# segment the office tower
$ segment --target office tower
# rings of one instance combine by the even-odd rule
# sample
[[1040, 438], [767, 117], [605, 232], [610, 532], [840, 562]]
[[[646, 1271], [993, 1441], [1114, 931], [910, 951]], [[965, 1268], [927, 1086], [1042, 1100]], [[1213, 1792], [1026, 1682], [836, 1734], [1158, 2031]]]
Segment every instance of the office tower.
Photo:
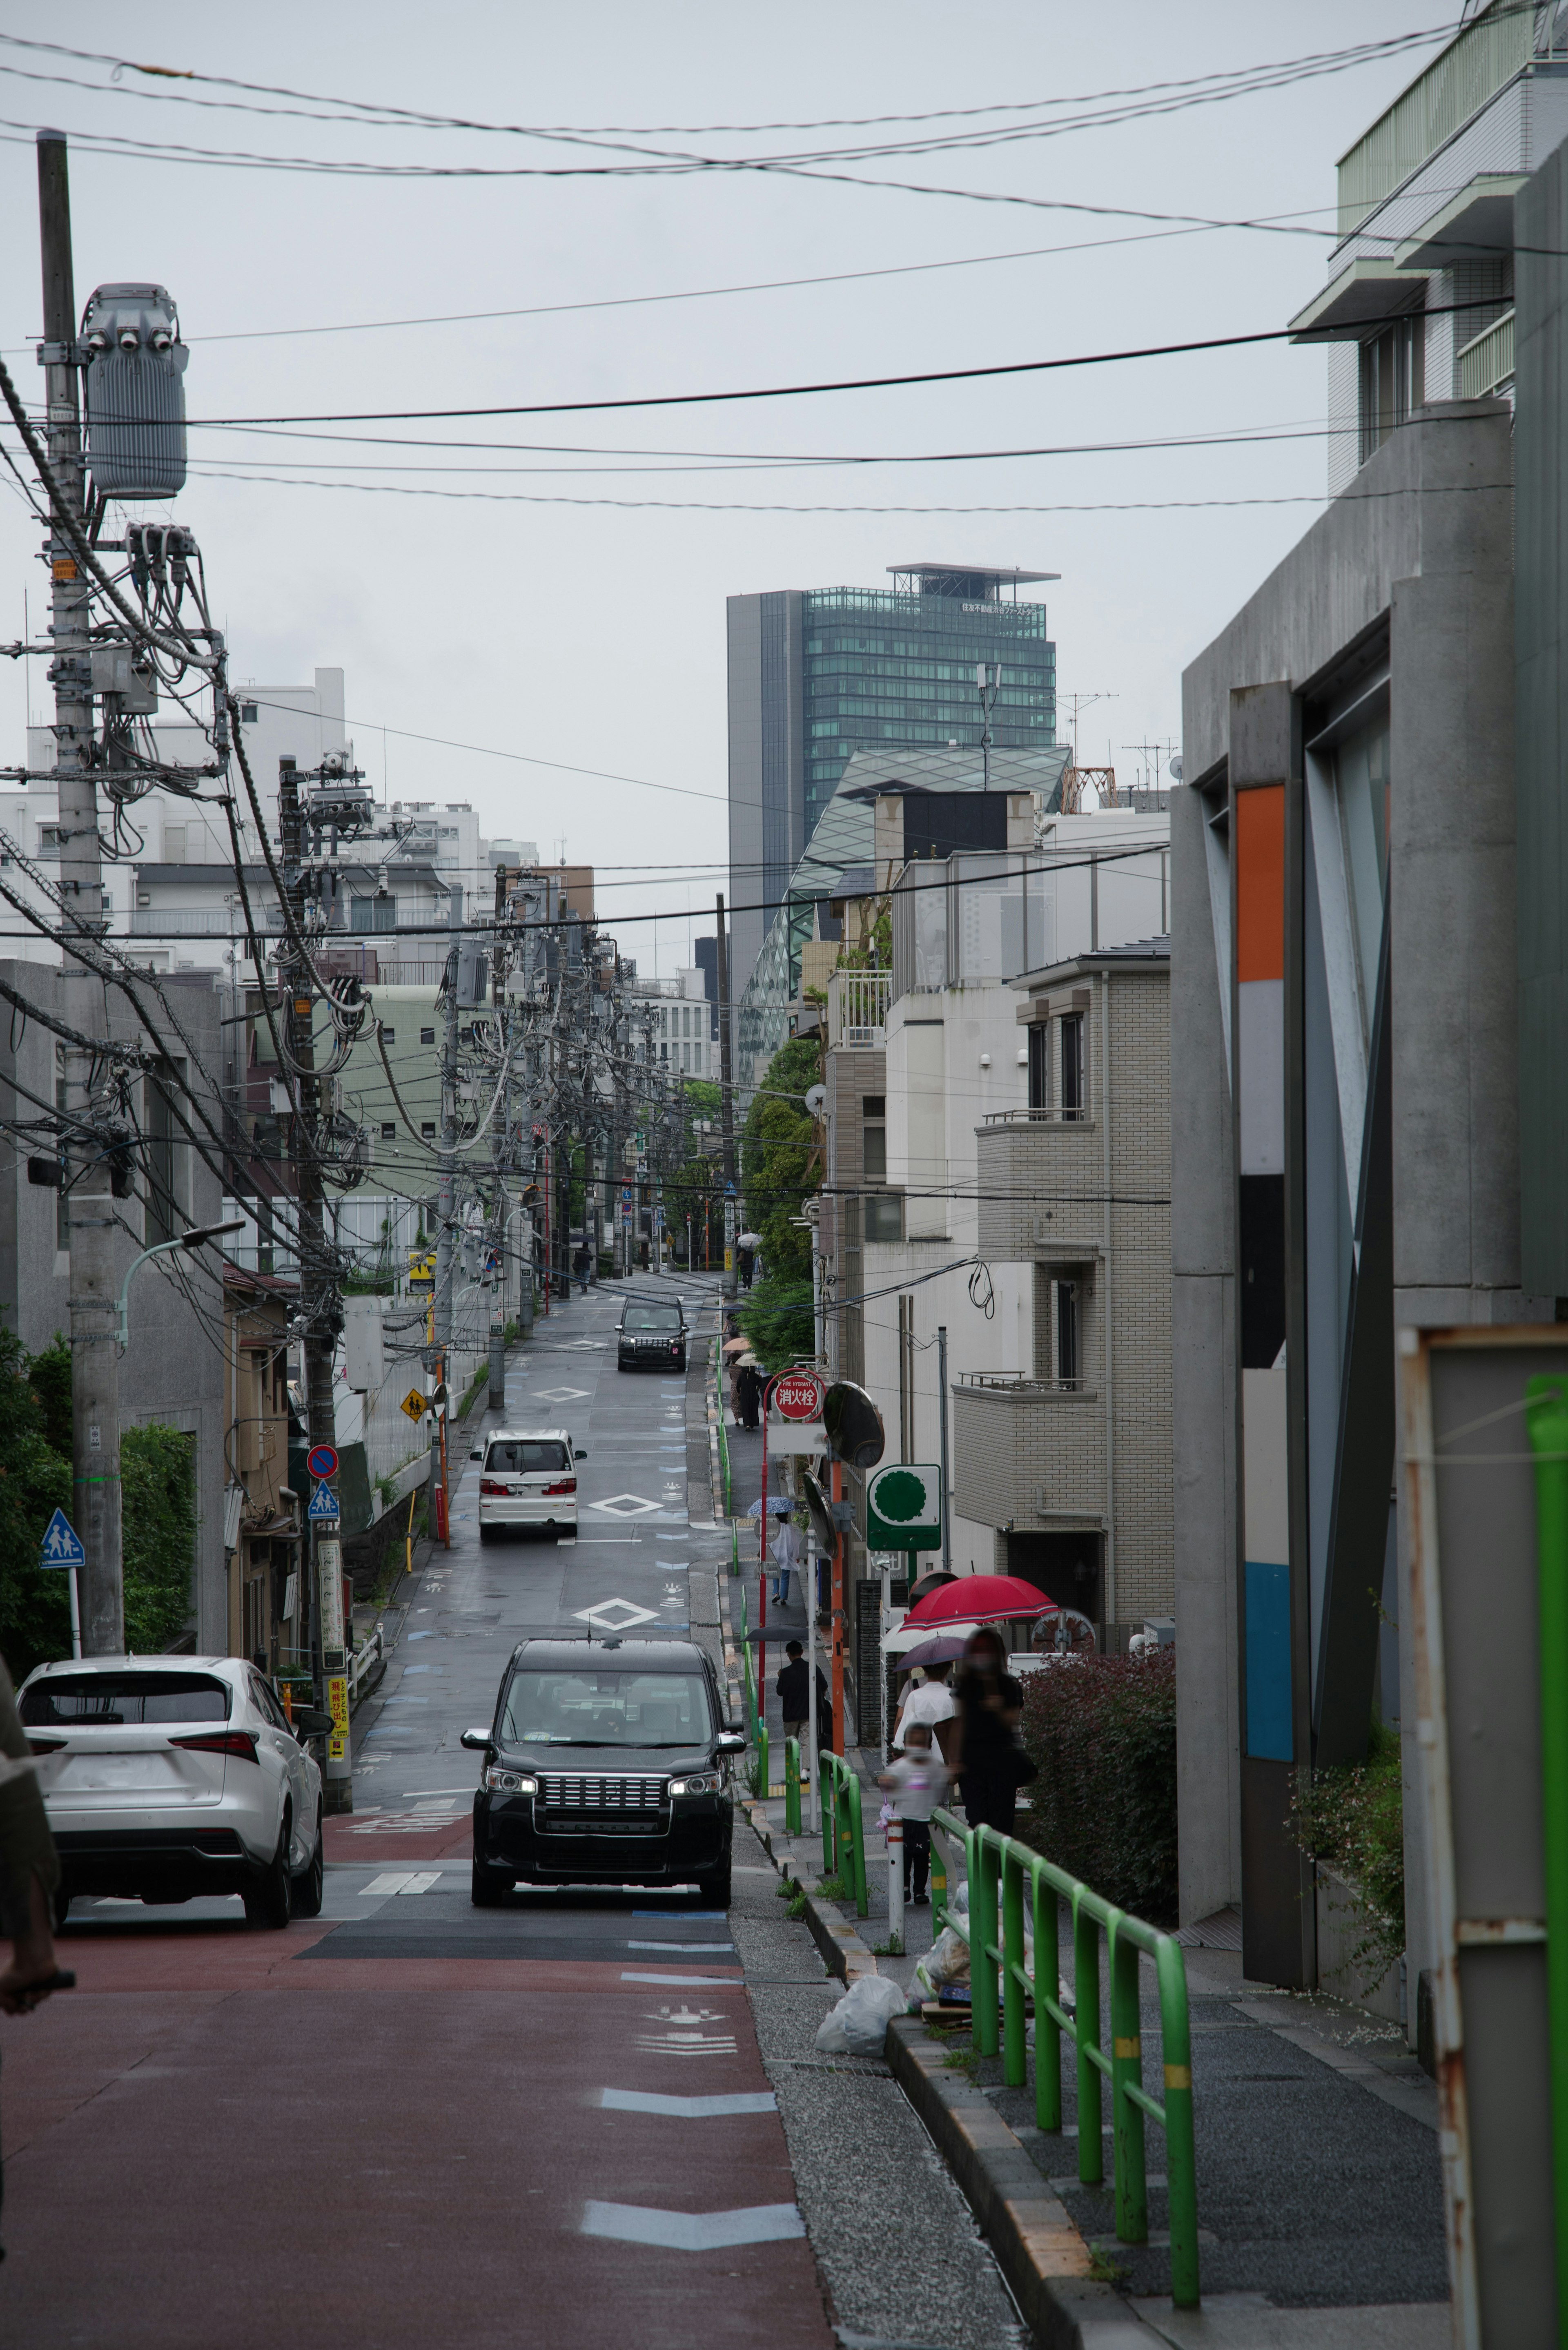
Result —
[[1059, 575], [917, 562], [890, 567], [890, 590], [838, 588], [735, 596], [728, 599], [730, 869], [735, 993], [742, 991], [756, 962], [770, 920], [852, 753], [861, 749], [974, 747], [981, 743], [983, 719], [975, 671], [983, 662], [1000, 663], [1002, 677], [990, 723], [992, 747], [1012, 750], [1044, 749], [1054, 742], [1055, 656], [1044, 602], [1019, 601], [1018, 588]]

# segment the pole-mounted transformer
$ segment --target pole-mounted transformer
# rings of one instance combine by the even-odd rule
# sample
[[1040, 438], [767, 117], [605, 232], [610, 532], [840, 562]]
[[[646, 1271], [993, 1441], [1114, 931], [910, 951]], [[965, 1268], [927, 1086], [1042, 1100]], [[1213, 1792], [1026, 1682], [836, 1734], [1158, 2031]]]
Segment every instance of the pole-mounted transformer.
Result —
[[100, 495], [123, 500], [168, 498], [180, 493], [186, 482], [187, 442], [183, 377], [190, 354], [181, 340], [177, 311], [169, 292], [160, 285], [126, 283], [101, 286], [93, 292], [83, 314], [81, 338], [86, 403], [88, 455], [94, 485]]

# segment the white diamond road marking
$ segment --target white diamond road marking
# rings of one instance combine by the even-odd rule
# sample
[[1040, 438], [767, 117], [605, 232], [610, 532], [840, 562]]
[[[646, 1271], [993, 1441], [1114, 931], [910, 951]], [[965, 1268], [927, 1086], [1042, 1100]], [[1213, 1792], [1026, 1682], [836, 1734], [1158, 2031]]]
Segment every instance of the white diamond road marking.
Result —
[[660, 1504], [654, 1501], [628, 1492], [589, 1504], [593, 1510], [623, 1519], [659, 1512]]
[[666, 2094], [605, 2089], [600, 2094], [601, 2108], [686, 2118], [762, 2114], [776, 2111], [776, 2098], [772, 2091], [684, 2096]]
[[794, 2204], [774, 2204], [704, 2213], [689, 2213], [589, 2199], [585, 2205], [582, 2233], [633, 2243], [696, 2251], [804, 2237], [805, 2230], [800, 2213]]
[[560, 1387], [555, 1388], [536, 1391], [535, 1400], [553, 1403], [561, 1403], [583, 1399], [587, 1392], [570, 1387]]
[[612, 1598], [575, 1613], [576, 1620], [585, 1620], [606, 1633], [623, 1633], [637, 1625], [655, 1620], [657, 1611], [639, 1607], [625, 1599]]
[[397, 1872], [379, 1875], [369, 1885], [360, 1889], [360, 1898], [377, 1898], [422, 1894], [440, 1882], [441, 1871], [431, 1872]]

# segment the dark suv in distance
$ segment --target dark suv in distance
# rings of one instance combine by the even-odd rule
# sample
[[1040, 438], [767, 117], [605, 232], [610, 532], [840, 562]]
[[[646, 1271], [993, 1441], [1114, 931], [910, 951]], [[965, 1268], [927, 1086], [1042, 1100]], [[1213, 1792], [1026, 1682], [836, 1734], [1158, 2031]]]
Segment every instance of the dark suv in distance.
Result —
[[687, 1326], [681, 1301], [646, 1301], [627, 1299], [618, 1330], [618, 1371], [649, 1367], [684, 1371], [687, 1361]]
[[497, 1907], [514, 1884], [697, 1885], [703, 1900], [722, 1907], [730, 1900], [733, 1805], [729, 1785], [729, 1757], [744, 1750], [745, 1739], [727, 1727], [714, 1669], [701, 1648], [687, 1641], [531, 1638], [514, 1650], [503, 1679], [493, 1725], [462, 1732], [462, 1744], [485, 1756], [473, 1811], [472, 1902]]

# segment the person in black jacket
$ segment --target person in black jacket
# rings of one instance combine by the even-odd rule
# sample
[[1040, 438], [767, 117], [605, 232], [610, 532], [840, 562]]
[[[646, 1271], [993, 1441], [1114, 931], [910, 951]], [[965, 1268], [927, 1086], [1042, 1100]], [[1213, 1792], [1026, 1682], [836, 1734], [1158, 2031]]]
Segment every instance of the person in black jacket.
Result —
[[[780, 1702], [785, 1737], [806, 1744], [809, 1723], [810, 1689], [809, 1669], [799, 1639], [792, 1639], [785, 1644], [786, 1663], [776, 1678], [775, 1688]], [[818, 1750], [831, 1747], [832, 1719], [830, 1696], [826, 1676], [820, 1665], [816, 1669]]]
[[1018, 1787], [1035, 1775], [1016, 1735], [1023, 1704], [1021, 1682], [1005, 1671], [1007, 1651], [1000, 1632], [982, 1627], [968, 1641], [954, 1692], [959, 1731], [953, 1760], [970, 1826], [988, 1825], [1009, 1835], [1013, 1830]]

